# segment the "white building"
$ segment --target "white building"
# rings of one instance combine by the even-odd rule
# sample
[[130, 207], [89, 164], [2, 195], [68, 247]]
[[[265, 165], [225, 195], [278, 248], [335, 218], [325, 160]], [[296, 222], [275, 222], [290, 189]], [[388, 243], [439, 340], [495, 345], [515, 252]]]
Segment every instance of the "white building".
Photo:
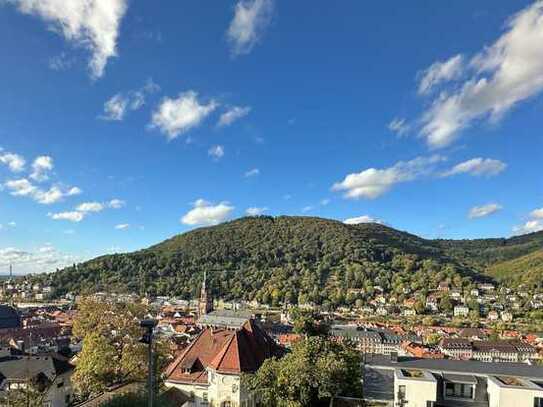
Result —
[[394, 360], [382, 357], [368, 358], [364, 370], [364, 392], [366, 400], [374, 402], [379, 401], [391, 406], [406, 407], [435, 407], [439, 406], [456, 407], [543, 407], [543, 367], [494, 363], [471, 362], [448, 360], [416, 359]]
[[467, 317], [469, 314], [469, 308], [466, 306], [455, 306], [454, 309], [454, 316], [457, 317]]

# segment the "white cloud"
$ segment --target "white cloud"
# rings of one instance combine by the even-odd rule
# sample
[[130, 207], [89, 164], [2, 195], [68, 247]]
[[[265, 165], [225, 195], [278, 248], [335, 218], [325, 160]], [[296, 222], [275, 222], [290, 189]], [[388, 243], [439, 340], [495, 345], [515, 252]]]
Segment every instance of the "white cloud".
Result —
[[48, 215], [51, 219], [56, 220], [67, 220], [73, 222], [79, 222], [83, 220], [88, 215], [92, 213], [97, 213], [101, 212], [107, 208], [117, 209], [122, 208], [125, 204], [125, 202], [119, 199], [113, 199], [108, 202], [104, 203], [94, 201], [90, 202], [85, 202], [80, 204], [76, 206], [74, 210], [70, 211], [63, 212], [57, 213], [49, 213]]
[[216, 146], [212, 146], [208, 151], [208, 155], [212, 157], [217, 160], [223, 157], [225, 153], [224, 152], [224, 147], [220, 145], [214, 145]]
[[28, 197], [42, 204], [52, 204], [61, 201], [66, 197], [76, 195], [82, 192], [78, 187], [72, 187], [66, 190], [58, 186], [53, 186], [45, 190], [38, 187], [33, 184], [26, 178], [7, 181], [4, 185], [10, 192], [11, 196], [21, 196]]
[[387, 126], [389, 130], [401, 137], [402, 136], [406, 134], [410, 129], [410, 127], [403, 118], [394, 118]]
[[507, 24], [507, 31], [494, 43], [472, 58], [466, 71], [467, 78], [458, 86], [451, 86], [436, 97], [428, 111], [423, 114], [421, 135], [425, 137], [430, 146], [436, 148], [447, 146], [457, 138], [460, 131], [471, 125], [476, 120], [489, 119], [493, 122], [499, 121], [501, 117], [519, 103], [543, 91], [543, 7], [543, 1], [536, 1], [511, 18]]
[[25, 159], [20, 155], [8, 152], [3, 153], [0, 147], [0, 163], [6, 165], [10, 171], [15, 172], [19, 172], [23, 171], [26, 163]]
[[250, 207], [245, 211], [248, 216], [257, 216], [261, 215], [269, 209], [266, 207]]
[[16, 227], [16, 223], [12, 221], [5, 224], [0, 224], [0, 231], [9, 229], [14, 228]]
[[362, 216], [355, 217], [351, 218], [348, 218], [343, 221], [343, 223], [351, 225], [353, 225], [365, 223], [376, 223], [383, 224], [383, 222], [368, 215], [364, 215]]
[[76, 211], [86, 213], [92, 212], [94, 213], [101, 212], [104, 208], [104, 204], [103, 204], [99, 202], [86, 202], [81, 204], [76, 207]]
[[462, 74], [463, 68], [463, 59], [462, 55], [457, 55], [444, 62], [439, 61], [432, 64], [429, 68], [422, 72], [418, 90], [419, 94], [428, 94], [433, 88], [442, 83], [456, 79]]
[[235, 8], [235, 13], [227, 32], [227, 38], [230, 44], [231, 52], [233, 56], [248, 54], [259, 41], [264, 31], [270, 23], [273, 11], [273, 0], [239, 0]]
[[[127, 0], [72, 0], [68, 2], [61, 0], [7, 0], [8, 3], [16, 4], [21, 12], [39, 16], [49, 24], [52, 30], [64, 36], [66, 40], [90, 50], [92, 55], [89, 65], [92, 78], [98, 78], [102, 76], [108, 59], [116, 55], [116, 47], [120, 22], [125, 13], [127, 6]], [[57, 58], [50, 63], [53, 69], [64, 69], [71, 64]]]
[[117, 224], [114, 228], [117, 230], [125, 230], [129, 228], [131, 226], [128, 224]]
[[92, 54], [89, 65], [92, 78], [98, 78], [103, 75], [108, 59], [117, 55], [116, 49], [119, 32], [120, 23], [127, 9], [128, 0], [7, 0], [8, 3], [15, 4], [22, 13], [37, 16], [49, 24], [49, 28], [61, 35], [69, 42], [89, 50]]
[[49, 59], [48, 64], [49, 68], [55, 71], [64, 71], [70, 68], [71, 68], [74, 63], [74, 59], [73, 58], [69, 58], [66, 53], [62, 52], [60, 55], [54, 56], [50, 58]]
[[220, 202], [219, 204], [215, 205], [202, 199], [198, 199], [194, 204], [194, 207], [181, 218], [181, 223], [188, 225], [216, 225], [228, 219], [234, 209], [228, 202]]
[[498, 204], [494, 203], [492, 203], [485, 205], [471, 208], [469, 212], [468, 217], [471, 219], [479, 218], [488, 216], [497, 212], [502, 209], [502, 206]]
[[543, 231], [543, 222], [537, 219], [533, 219], [528, 221], [522, 225], [513, 227], [513, 232], [518, 235], [520, 235], [542, 231]]
[[327, 198], [320, 200], [320, 205], [323, 206], [327, 206], [332, 201], [328, 198]]
[[458, 164], [449, 170], [443, 173], [442, 176], [451, 176], [459, 174], [469, 174], [475, 176], [494, 176], [500, 173], [506, 169], [507, 165], [501, 161], [493, 159], [486, 159], [479, 157], [478, 158], [474, 158]]
[[206, 104], [198, 102], [198, 94], [194, 91], [190, 90], [179, 94], [179, 97], [175, 99], [169, 98], [164, 98], [161, 103], [152, 115], [152, 127], [158, 127], [162, 133], [166, 134], [167, 138], [171, 140], [176, 138], [180, 135], [197, 126], [212, 112], [218, 107], [218, 104], [213, 100]]
[[148, 94], [158, 91], [161, 88], [150, 79], [149, 78], [145, 85], [141, 88], [137, 90], [124, 93], [117, 93], [104, 103], [104, 114], [98, 117], [104, 120], [115, 121], [119, 121], [123, 120], [128, 110], [137, 111], [145, 104], [145, 99]]
[[49, 172], [53, 170], [54, 165], [53, 160], [50, 156], [38, 156], [32, 164], [32, 172], [30, 178], [38, 182], [43, 182], [49, 180]]
[[254, 168], [250, 170], [249, 170], [244, 173], [244, 177], [252, 177], [260, 175], [260, 170], [258, 168]]
[[104, 120], [119, 121], [123, 119], [129, 102], [128, 98], [123, 96], [122, 94], [116, 94], [104, 103], [104, 115], [100, 117], [104, 119]]
[[122, 200], [118, 199], [111, 199], [107, 204], [110, 208], [117, 209], [119, 209], [125, 206], [126, 206], [126, 202]]
[[4, 269], [10, 265], [13, 265], [14, 274], [19, 275], [30, 273], [34, 273], [51, 272], [69, 265], [82, 261], [83, 259], [77, 256], [62, 253], [49, 243], [34, 250], [29, 251], [11, 247], [0, 248], [0, 268]]
[[421, 177], [432, 173], [436, 164], [446, 159], [439, 155], [434, 155], [429, 157], [418, 157], [409, 161], [400, 161], [391, 167], [383, 169], [370, 168], [357, 173], [353, 173], [346, 176], [343, 181], [334, 184], [331, 190], [338, 191], [346, 191], [344, 195], [346, 198], [355, 199], [363, 198], [366, 199], [374, 199], [379, 197], [390, 190], [394, 185], [415, 180]]
[[82, 221], [85, 217], [86, 216], [86, 212], [74, 211], [64, 211], [66, 212], [53, 213], [49, 213], [48, 215], [51, 219], [56, 220], [66, 220], [72, 222], [78, 222]]
[[523, 224], [522, 225], [513, 227], [513, 233], [519, 235], [543, 231], [543, 208], [533, 210], [530, 214], [530, 219]]
[[221, 115], [218, 123], [218, 127], [223, 127], [231, 125], [231, 124], [249, 114], [252, 108], [248, 107], [233, 106]]
[[313, 206], [309, 205], [308, 205], [304, 207], [300, 210], [304, 213], [306, 213], [311, 211], [315, 208]]

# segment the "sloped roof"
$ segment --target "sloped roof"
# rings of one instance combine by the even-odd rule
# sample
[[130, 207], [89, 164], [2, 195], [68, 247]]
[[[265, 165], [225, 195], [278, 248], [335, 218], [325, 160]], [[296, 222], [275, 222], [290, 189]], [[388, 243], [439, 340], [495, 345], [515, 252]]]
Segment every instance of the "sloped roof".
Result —
[[283, 353], [281, 349], [253, 320], [249, 320], [238, 330], [226, 329], [219, 329], [205, 328], [194, 341], [166, 370], [167, 380], [180, 382], [197, 383], [207, 383], [207, 367], [220, 373], [237, 374], [244, 372], [254, 372], [261, 366], [265, 359], [274, 356], [279, 356]]
[[31, 379], [40, 374], [43, 374], [51, 379], [58, 375], [72, 370], [74, 366], [67, 362], [65, 358], [52, 354], [36, 356], [26, 356], [12, 357], [5, 360], [0, 363], [0, 372], [3, 377], [9, 380], [16, 380], [14, 381]]
[[17, 328], [21, 327], [21, 320], [19, 315], [16, 309], [10, 306], [6, 305], [0, 305], [0, 329], [4, 329]]

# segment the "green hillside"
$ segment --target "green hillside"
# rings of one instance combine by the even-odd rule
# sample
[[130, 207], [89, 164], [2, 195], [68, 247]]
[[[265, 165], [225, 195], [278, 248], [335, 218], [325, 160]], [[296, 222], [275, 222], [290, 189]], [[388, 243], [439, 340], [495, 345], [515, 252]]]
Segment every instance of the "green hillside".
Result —
[[487, 271], [489, 275], [497, 279], [506, 283], [515, 285], [522, 284], [526, 284], [530, 286], [535, 285], [543, 285], [543, 248], [534, 252], [512, 260], [497, 263], [489, 267]]
[[198, 229], [179, 235], [147, 249], [132, 253], [103, 256], [56, 272], [46, 277], [61, 295], [66, 292], [86, 293], [101, 290], [175, 295], [190, 298], [196, 295], [204, 271], [208, 272], [210, 283], [216, 295], [226, 298], [256, 299], [264, 303], [279, 304], [285, 301], [341, 304], [368, 299], [376, 285], [401, 297], [405, 289], [412, 291], [423, 291], [436, 286], [441, 280], [448, 280], [457, 285], [468, 285], [485, 277], [482, 273], [488, 266], [502, 260], [520, 256], [543, 247], [543, 233], [524, 238], [465, 241], [428, 240], [378, 224], [347, 225], [337, 221], [307, 217], [244, 217], [243, 218], [216, 226]]

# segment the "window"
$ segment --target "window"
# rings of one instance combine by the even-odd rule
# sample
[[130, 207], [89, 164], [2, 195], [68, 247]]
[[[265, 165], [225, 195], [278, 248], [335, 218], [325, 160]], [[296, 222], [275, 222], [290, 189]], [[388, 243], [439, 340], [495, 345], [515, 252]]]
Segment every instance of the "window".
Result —
[[221, 406], [224, 407], [232, 407], [232, 403], [229, 401], [224, 401]]
[[474, 393], [474, 385], [472, 384], [445, 382], [445, 396], [448, 398], [456, 398], [469, 399], [473, 399]]
[[435, 407], [435, 401], [427, 401], [426, 403], [426, 407]]
[[534, 400], [534, 407], [543, 407], [543, 398], [539, 397], [535, 397]]
[[404, 385], [399, 385], [398, 388], [398, 399], [400, 400], [404, 400], [406, 396], [406, 386]]
[[208, 402], [208, 394], [207, 392], [203, 392], [202, 395], [202, 402], [203, 404], [207, 404]]

